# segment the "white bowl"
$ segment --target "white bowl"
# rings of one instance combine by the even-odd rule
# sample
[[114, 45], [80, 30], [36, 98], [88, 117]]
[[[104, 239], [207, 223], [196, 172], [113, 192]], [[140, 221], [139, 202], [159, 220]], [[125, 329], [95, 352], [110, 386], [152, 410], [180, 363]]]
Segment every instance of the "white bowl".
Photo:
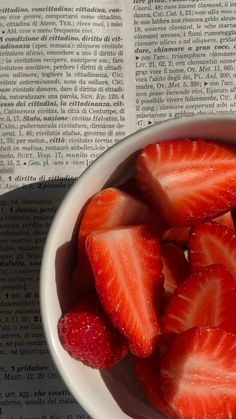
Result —
[[81, 406], [95, 419], [122, 419], [126, 418], [145, 419], [164, 418], [161, 414], [152, 409], [140, 391], [132, 375], [132, 371], [128, 359], [121, 362], [116, 366], [103, 372], [88, 367], [70, 357], [62, 347], [58, 338], [57, 329], [58, 321], [71, 295], [67, 295], [66, 278], [72, 267], [75, 234], [78, 226], [81, 210], [90, 197], [105, 186], [112, 185], [121, 179], [134, 162], [138, 151], [148, 144], [160, 140], [180, 138], [203, 138], [226, 141], [236, 145], [236, 115], [211, 115], [190, 117], [171, 120], [152, 126], [131, 135], [110, 148], [103, 154], [82, 174], [69, 191], [62, 203], [53, 221], [46, 243], [42, 261], [40, 280], [40, 300], [42, 320], [47, 341], [52, 357], [61, 376], [69, 390]]

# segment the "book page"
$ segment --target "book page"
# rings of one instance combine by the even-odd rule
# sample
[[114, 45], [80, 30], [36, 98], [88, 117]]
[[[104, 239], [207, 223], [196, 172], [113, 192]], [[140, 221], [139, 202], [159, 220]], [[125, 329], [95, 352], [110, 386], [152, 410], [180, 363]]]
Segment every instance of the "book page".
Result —
[[217, 2], [186, 1], [133, 0], [133, 12], [135, 29], [134, 42], [134, 48], [136, 56], [136, 106], [138, 126], [142, 127], [154, 122], [170, 118], [198, 114], [234, 112], [236, 108], [235, 93], [235, 66], [236, 58], [234, 25], [235, 21], [236, 3], [227, 1]]
[[83, 0], [37, 1], [1, 0], [0, 11], [0, 228], [1, 239], [0, 266], [0, 337], [0, 417], [4, 419], [88, 419], [89, 415], [75, 401], [66, 388], [53, 364], [46, 345], [39, 312], [39, 272], [44, 243], [53, 218], [61, 201], [78, 176], [105, 150], [132, 132], [169, 118], [197, 114], [234, 112], [236, 107], [235, 66], [236, 58], [235, 39], [236, 3], [225, 1], [220, 2], [143, 0], [103, 0], [87, 2]]
[[90, 416], [76, 403], [62, 382], [49, 355], [42, 328], [39, 309], [39, 272], [44, 243], [53, 217], [62, 199], [75, 180], [92, 161], [114, 143], [136, 129], [136, 115], [133, 106], [129, 106], [130, 98], [125, 96], [124, 65], [122, 30], [123, 15], [119, 1], [94, 2], [72, 1], [51, 2], [41, 1], [30, 2], [2, 1], [0, 7], [0, 138], [1, 145], [0, 178], [1, 250], [0, 254], [1, 294], [0, 314], [1, 324], [1, 343], [0, 378], [1, 382], [0, 405], [0, 418], [31, 418], [86, 419]]
[[16, 1], [8, 2], [5, 8], [1, 2], [0, 26], [1, 40], [0, 46], [1, 96], [0, 116], [2, 148], [4, 163], [2, 170], [1, 187], [2, 192], [16, 188], [23, 184], [53, 179], [63, 176], [67, 178], [76, 177], [100, 154], [117, 141], [135, 129], [135, 113], [126, 112], [127, 99], [124, 88], [124, 71], [123, 42], [121, 37], [122, 25], [122, 15], [119, 2], [110, 0], [105, 2], [99, 2], [99, 6], [84, 6], [82, 2], [70, 2], [70, 6], [55, 6], [45, 1], [35, 2], [35, 6], [27, 7], [28, 2], [22, 2], [16, 7]]

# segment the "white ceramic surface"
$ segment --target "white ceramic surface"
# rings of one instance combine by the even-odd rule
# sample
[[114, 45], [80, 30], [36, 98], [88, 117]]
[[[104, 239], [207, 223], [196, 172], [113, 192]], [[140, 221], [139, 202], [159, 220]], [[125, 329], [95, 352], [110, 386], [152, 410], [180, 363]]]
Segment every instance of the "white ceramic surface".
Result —
[[219, 115], [197, 116], [166, 121], [149, 127], [130, 136], [113, 146], [96, 160], [80, 177], [71, 188], [62, 203], [53, 221], [46, 243], [42, 261], [40, 284], [40, 300], [42, 320], [47, 341], [52, 357], [59, 372], [68, 388], [75, 398], [94, 419], [123, 419], [127, 418], [142, 419], [152, 419], [163, 418], [163, 416], [152, 409], [139, 391], [135, 381], [132, 377], [132, 371], [128, 359], [103, 373], [85, 366], [81, 363], [71, 358], [62, 348], [57, 335], [57, 322], [61, 315], [62, 308], [68, 299], [65, 282], [67, 273], [71, 270], [75, 233], [78, 225], [81, 209], [90, 197], [106, 185], [114, 184], [127, 170], [134, 161], [138, 151], [147, 144], [161, 140], [179, 138], [203, 138], [221, 140], [236, 143], [236, 114], [234, 115]]

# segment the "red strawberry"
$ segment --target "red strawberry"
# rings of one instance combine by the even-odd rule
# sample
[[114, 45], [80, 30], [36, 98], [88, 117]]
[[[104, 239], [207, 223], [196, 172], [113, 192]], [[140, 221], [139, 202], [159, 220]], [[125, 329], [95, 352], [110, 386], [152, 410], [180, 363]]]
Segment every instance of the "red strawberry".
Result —
[[231, 274], [236, 282], [236, 235], [229, 227], [216, 222], [212, 221], [210, 222], [206, 222], [195, 227], [192, 231], [189, 243], [189, 258], [191, 270], [196, 271], [205, 266], [216, 263], [223, 264]]
[[110, 322], [104, 313], [100, 302], [96, 294], [91, 293], [84, 297], [76, 304], [74, 308], [62, 316], [58, 323], [58, 334], [63, 347], [73, 357], [82, 361], [92, 367], [97, 368], [104, 368], [112, 366], [122, 359], [128, 352], [127, 342], [123, 336]]
[[81, 222], [79, 233], [79, 241], [84, 241], [87, 235], [92, 232], [102, 229], [131, 224], [139, 224], [145, 222], [149, 213], [147, 205], [128, 194], [116, 188], [107, 188], [94, 195], [87, 205]]
[[211, 219], [227, 211], [236, 206], [236, 150], [231, 146], [221, 143], [212, 142], [199, 139], [195, 140], [184, 139], [182, 140], [176, 140], [162, 141], [156, 144], [150, 144], [141, 152], [137, 160], [137, 179], [139, 186], [161, 213], [163, 218], [166, 218], [170, 225], [196, 225], [204, 220]]
[[[189, 226], [179, 226], [173, 227], [175, 226], [167, 228], [163, 233], [162, 236], [162, 240], [166, 242], [172, 242], [184, 248], [187, 247], [191, 231], [191, 227]], [[213, 219], [213, 221], [215, 221], [225, 225], [232, 229], [234, 232], [235, 230], [233, 219], [230, 211], [228, 211], [228, 212], [220, 216]]]
[[236, 333], [236, 289], [234, 280], [230, 274], [223, 265], [215, 264], [206, 267], [191, 275], [181, 284], [176, 289], [166, 308], [162, 321], [163, 331], [166, 333], [172, 332], [179, 333], [195, 326], [200, 326], [219, 327], [233, 333]]
[[224, 419], [229, 418], [236, 418], [236, 335], [227, 332], [221, 329], [213, 328], [192, 328], [180, 334], [170, 346], [163, 358], [161, 364], [161, 380], [163, 392], [167, 401], [180, 418], [189, 419], [195, 418], [204, 419], [220, 418]]
[[171, 243], [163, 243], [161, 246], [161, 256], [163, 265], [164, 285], [165, 293], [168, 298], [173, 294], [174, 290], [179, 284], [185, 280], [189, 273], [189, 265], [183, 250], [179, 247]]
[[162, 289], [163, 281], [161, 275], [162, 266], [161, 262], [159, 241], [145, 225], [139, 226], [120, 227], [91, 233], [87, 238], [86, 245], [88, 254], [94, 273], [96, 288], [104, 308], [109, 317], [117, 328], [126, 336], [129, 342], [131, 352], [138, 356], [142, 357], [149, 356], [153, 351], [157, 343], [158, 337], [160, 333], [160, 327], [158, 319], [158, 302]]
[[78, 294], [83, 294], [92, 288], [93, 284], [93, 281], [91, 269], [85, 249], [85, 240], [88, 234], [100, 229], [109, 228], [122, 225], [135, 224], [139, 224], [145, 222], [149, 214], [149, 210], [147, 206], [135, 198], [116, 188], [107, 188], [94, 195], [87, 205], [84, 212], [79, 230], [78, 243], [78, 263], [73, 273], [72, 281], [74, 289], [77, 290]]
[[235, 228], [233, 219], [231, 211], [228, 211], [227, 213], [220, 215], [222, 216], [216, 217], [216, 218], [212, 220], [227, 226], [233, 230], [234, 232], [235, 230]]
[[162, 413], [167, 416], [173, 418], [177, 417], [175, 413], [171, 407], [165, 399], [162, 389], [160, 381], [160, 357], [158, 351], [154, 351], [156, 352], [147, 358], [140, 358], [133, 356], [133, 364], [137, 379], [143, 391], [147, 398], [154, 407]]

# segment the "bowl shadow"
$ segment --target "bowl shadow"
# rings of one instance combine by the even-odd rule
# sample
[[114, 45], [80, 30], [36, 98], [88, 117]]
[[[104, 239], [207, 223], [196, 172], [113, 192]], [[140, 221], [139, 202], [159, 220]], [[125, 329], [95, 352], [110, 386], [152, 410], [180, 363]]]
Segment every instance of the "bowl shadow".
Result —
[[73, 230], [71, 240], [66, 242], [57, 249], [55, 260], [55, 276], [57, 292], [58, 299], [60, 306], [62, 314], [66, 313], [76, 302], [78, 298], [72, 287], [72, 273], [76, 265], [78, 257], [77, 251], [77, 247], [78, 233], [80, 221], [84, 211], [86, 204], [85, 204], [79, 213], [75, 224]]
[[164, 416], [158, 413], [149, 403], [140, 387], [136, 378], [132, 363], [131, 357], [128, 355], [125, 359], [121, 361], [113, 367], [106, 369], [100, 371], [101, 377], [112, 396], [122, 411], [131, 418], [136, 419], [157, 419], [164, 418]]

